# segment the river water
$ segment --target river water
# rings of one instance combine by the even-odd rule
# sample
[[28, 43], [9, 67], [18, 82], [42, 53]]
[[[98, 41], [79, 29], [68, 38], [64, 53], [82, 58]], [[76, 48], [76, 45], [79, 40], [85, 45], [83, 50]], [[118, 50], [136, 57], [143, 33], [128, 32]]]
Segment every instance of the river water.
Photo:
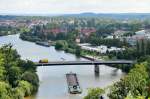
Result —
[[[37, 69], [37, 73], [39, 77], [40, 81], [40, 84], [39, 89], [36, 95], [32, 97], [32, 98], [33, 99], [82, 99], [84, 95], [85, 96], [87, 92], [87, 88], [95, 87], [99, 87], [103, 88], [108, 86], [119, 80], [124, 74], [121, 70], [103, 65], [100, 66], [100, 75], [99, 77], [95, 76], [94, 71], [94, 66], [90, 65], [82, 66], [77, 66], [73, 65], [75, 66], [66, 66], [42, 67], [38, 67]], [[71, 60], [82, 60], [89, 61], [83, 58], [78, 58], [74, 55], [72, 54], [66, 53], [63, 51], [56, 51], [54, 47], [45, 47], [37, 45], [34, 43], [26, 41], [19, 39], [19, 35], [18, 34], [16, 35], [12, 35], [0, 37], [0, 46], [2, 46], [4, 44], [12, 43], [14, 48], [17, 49], [18, 53], [20, 54], [22, 59], [27, 59], [31, 60], [35, 62], [39, 61], [41, 59], [46, 58], [50, 60], [48, 61], [63, 61], [62, 59], [63, 57], [66, 61]], [[83, 91], [82, 94], [72, 95], [71, 96], [68, 92], [67, 84], [65, 76], [66, 73], [70, 73], [68, 72], [73, 72], [77, 74], [79, 81], [81, 87]], [[29, 99], [31, 99], [31, 98], [30, 96]]]

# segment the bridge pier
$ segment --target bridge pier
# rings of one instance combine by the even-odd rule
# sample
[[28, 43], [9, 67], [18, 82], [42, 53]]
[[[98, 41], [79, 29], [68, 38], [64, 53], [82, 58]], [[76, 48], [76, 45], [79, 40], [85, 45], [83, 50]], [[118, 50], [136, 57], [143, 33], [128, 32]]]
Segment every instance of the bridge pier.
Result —
[[94, 69], [96, 75], [99, 75], [99, 71], [100, 73], [99, 69], [99, 65], [95, 64]]

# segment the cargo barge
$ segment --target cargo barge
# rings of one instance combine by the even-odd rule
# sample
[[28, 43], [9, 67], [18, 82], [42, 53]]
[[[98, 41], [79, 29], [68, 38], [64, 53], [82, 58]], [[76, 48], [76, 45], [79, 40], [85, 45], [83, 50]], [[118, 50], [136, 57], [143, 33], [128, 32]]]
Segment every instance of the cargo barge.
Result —
[[70, 73], [66, 74], [66, 75], [68, 86], [68, 92], [71, 94], [78, 94], [82, 93], [82, 89], [80, 88], [79, 83], [77, 77], [78, 76], [74, 73]]
[[47, 47], [50, 47], [50, 43], [48, 42], [43, 42], [37, 41], [36, 44], [39, 45]]

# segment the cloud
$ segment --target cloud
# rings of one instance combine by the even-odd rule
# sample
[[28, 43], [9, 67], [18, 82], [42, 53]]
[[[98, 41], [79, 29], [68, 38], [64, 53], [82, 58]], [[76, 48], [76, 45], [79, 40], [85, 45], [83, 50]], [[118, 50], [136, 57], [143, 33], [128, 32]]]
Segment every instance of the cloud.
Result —
[[0, 13], [46, 13], [50, 14], [69, 13], [75, 13], [88, 12], [105, 13], [110, 13], [114, 12], [116, 13], [125, 12], [123, 13], [130, 12], [150, 12], [150, 0], [0, 0]]

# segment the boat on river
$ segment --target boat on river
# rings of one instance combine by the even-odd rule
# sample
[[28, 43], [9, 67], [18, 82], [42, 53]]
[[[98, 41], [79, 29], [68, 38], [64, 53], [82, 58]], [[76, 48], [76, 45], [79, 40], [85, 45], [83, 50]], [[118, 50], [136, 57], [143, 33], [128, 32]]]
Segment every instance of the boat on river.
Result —
[[39, 59], [39, 63], [48, 63], [48, 59], [41, 59], [40, 61]]
[[78, 94], [82, 93], [82, 88], [81, 90], [77, 77], [78, 76], [74, 73], [70, 73], [66, 74], [66, 75], [68, 86], [68, 92], [72, 94]]
[[48, 42], [43, 42], [37, 41], [36, 44], [39, 45], [47, 47], [50, 47], [50, 43]]

